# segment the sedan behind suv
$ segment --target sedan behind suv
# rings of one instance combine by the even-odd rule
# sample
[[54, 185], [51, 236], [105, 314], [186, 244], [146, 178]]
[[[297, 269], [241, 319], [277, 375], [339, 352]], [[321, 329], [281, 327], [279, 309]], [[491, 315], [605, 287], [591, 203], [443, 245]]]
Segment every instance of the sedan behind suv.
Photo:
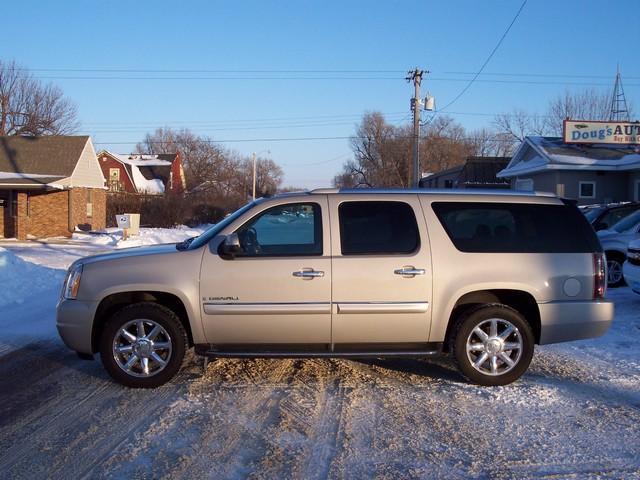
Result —
[[640, 210], [624, 218], [607, 230], [600, 230], [597, 234], [601, 243], [607, 259], [608, 279], [608, 285], [611, 287], [616, 287], [624, 285], [624, 279], [622, 270], [622, 266], [626, 260], [627, 248], [629, 242], [640, 237]]
[[584, 215], [596, 231], [606, 230], [627, 216], [639, 210], [640, 210], [640, 203], [636, 202], [631, 203], [627, 203], [609, 204], [585, 208], [583, 211]]
[[627, 259], [623, 266], [624, 279], [631, 289], [636, 293], [640, 294], [640, 239], [629, 243], [627, 253]]

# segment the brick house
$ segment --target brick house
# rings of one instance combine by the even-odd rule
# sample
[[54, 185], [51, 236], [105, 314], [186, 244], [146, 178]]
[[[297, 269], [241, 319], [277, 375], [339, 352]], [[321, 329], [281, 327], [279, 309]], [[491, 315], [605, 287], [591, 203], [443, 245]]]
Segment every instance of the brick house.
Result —
[[87, 136], [54, 136], [38, 137], [6, 136], [0, 138], [0, 237], [24, 239], [30, 238], [69, 237], [76, 228], [98, 230], [106, 227], [106, 194], [105, 181], [98, 163], [91, 139]]
[[98, 160], [104, 176], [107, 180], [108, 192], [117, 192], [161, 195], [169, 193], [174, 194], [183, 194], [186, 190], [186, 183], [180, 153], [166, 154], [118, 154], [104, 150], [98, 153]]

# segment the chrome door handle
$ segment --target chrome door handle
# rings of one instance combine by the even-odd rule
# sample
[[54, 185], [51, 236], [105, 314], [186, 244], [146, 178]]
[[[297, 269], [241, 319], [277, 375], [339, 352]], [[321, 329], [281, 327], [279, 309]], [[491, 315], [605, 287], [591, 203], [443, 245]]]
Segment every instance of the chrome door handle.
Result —
[[425, 273], [425, 269], [420, 269], [412, 267], [405, 267], [398, 269], [394, 270], [394, 274], [412, 278], [413, 277], [417, 275], [424, 275]]
[[324, 272], [322, 271], [308, 270], [299, 270], [301, 271], [296, 271], [291, 274], [295, 277], [305, 278], [309, 278], [324, 277]]

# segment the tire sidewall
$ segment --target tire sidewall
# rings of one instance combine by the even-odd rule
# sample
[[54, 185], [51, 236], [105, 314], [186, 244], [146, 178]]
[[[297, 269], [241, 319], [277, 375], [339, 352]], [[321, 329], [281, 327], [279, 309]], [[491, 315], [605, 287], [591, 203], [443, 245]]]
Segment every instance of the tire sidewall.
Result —
[[[154, 388], [164, 384], [173, 378], [181, 368], [187, 345], [187, 335], [180, 321], [172, 311], [162, 306], [151, 303], [141, 303], [128, 306], [117, 312], [107, 321], [100, 338], [100, 354], [103, 365], [112, 378], [122, 385], [135, 388]], [[114, 338], [121, 327], [128, 322], [136, 319], [147, 319], [152, 320], [162, 326], [171, 338], [172, 346], [171, 356], [166, 367], [155, 375], [145, 378], [130, 376], [118, 366], [112, 352]]]
[[[530, 326], [521, 314], [515, 310], [503, 305], [489, 305], [476, 308], [460, 319], [454, 340], [454, 355], [459, 368], [464, 377], [473, 382], [485, 386], [497, 386], [509, 384], [520, 378], [528, 368], [533, 356], [535, 339]], [[483, 374], [474, 368], [467, 355], [466, 348], [466, 342], [473, 329], [483, 321], [492, 318], [496, 318], [508, 321], [518, 329], [522, 339], [523, 347], [519, 361], [515, 367], [502, 375], [494, 376]]]

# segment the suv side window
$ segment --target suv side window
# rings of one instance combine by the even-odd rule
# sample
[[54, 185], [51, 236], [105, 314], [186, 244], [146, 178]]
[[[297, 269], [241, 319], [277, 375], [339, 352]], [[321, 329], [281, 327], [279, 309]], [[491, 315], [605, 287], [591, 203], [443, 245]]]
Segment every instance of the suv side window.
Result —
[[584, 253], [600, 251], [598, 240], [590, 225], [581, 213], [571, 205], [548, 205], [526, 204], [447, 202], [434, 202], [432, 206], [437, 216], [457, 249], [464, 252], [540, 253]]
[[368, 254], [391, 255], [397, 255], [410, 254], [417, 250], [420, 244], [419, 232], [413, 208], [408, 203], [392, 201], [353, 201], [340, 203], [338, 210], [339, 216], [341, 251], [342, 255], [364, 255]]
[[320, 256], [323, 252], [321, 208], [317, 203], [298, 203], [279, 205], [266, 210], [250, 220], [237, 230], [243, 252], [237, 255], [243, 257], [294, 256]]

